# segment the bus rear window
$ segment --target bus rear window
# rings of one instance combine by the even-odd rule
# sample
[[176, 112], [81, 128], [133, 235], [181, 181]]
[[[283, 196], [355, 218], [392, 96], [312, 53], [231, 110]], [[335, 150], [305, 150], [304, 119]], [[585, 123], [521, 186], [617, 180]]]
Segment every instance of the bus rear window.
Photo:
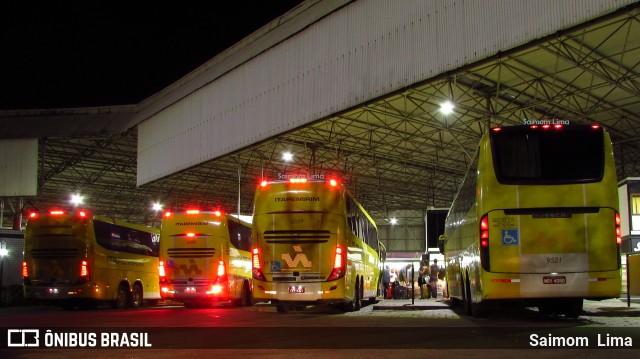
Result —
[[528, 126], [503, 127], [501, 131], [491, 133], [491, 140], [495, 170], [499, 182], [506, 184], [563, 184], [593, 182], [602, 180], [604, 169], [604, 138], [602, 129], [595, 130], [588, 126], [565, 126], [560, 129], [551, 128], [547, 129], [538, 128], [533, 130]]

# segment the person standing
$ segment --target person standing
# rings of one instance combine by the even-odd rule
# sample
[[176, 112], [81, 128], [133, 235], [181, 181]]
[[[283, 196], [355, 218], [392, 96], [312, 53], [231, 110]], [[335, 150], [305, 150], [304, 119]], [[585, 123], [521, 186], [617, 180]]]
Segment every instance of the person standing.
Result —
[[427, 286], [429, 270], [428, 262], [427, 262], [422, 263], [421, 261], [421, 268], [420, 268], [418, 281], [420, 292], [420, 299], [428, 299], [429, 297], [428, 287]]
[[387, 293], [390, 283], [390, 278], [391, 278], [389, 266], [388, 265], [384, 268], [383, 273], [383, 281], [382, 279], [383, 285], [383, 293], [384, 299], [389, 299]]
[[437, 259], [433, 259], [433, 263], [430, 267], [429, 272], [430, 298], [437, 299], [437, 295], [438, 277], [442, 269], [437, 263]]

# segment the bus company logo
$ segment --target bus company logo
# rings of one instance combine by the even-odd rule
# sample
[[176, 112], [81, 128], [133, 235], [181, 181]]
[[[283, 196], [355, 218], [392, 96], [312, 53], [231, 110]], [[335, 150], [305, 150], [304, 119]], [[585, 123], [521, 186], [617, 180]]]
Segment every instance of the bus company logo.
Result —
[[10, 347], [39, 347], [40, 342], [39, 338], [40, 334], [38, 329], [8, 329], [7, 346]]
[[176, 222], [175, 225], [178, 226], [205, 226], [209, 225], [209, 223], [204, 221], [200, 221], [196, 222]]
[[315, 202], [320, 201], [320, 197], [275, 197], [275, 202]]
[[300, 262], [301, 262], [304, 268], [309, 268], [313, 265], [302, 251], [301, 247], [294, 245], [293, 248], [296, 253], [295, 257], [292, 259], [290, 253], [283, 253], [282, 258], [287, 264], [290, 268], [297, 267]]
[[202, 271], [198, 268], [194, 259], [189, 259], [189, 264], [191, 265], [187, 268], [187, 264], [181, 264], [179, 268], [182, 270], [185, 275], [192, 275], [190, 274], [201, 275]]

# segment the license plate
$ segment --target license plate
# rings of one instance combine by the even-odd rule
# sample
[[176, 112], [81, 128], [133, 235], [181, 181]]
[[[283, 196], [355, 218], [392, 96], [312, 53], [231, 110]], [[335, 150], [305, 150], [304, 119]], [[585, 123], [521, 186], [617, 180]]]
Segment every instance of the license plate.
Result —
[[297, 286], [293, 286], [289, 287], [289, 293], [305, 293], [305, 288], [301, 286], [295, 287]]
[[544, 276], [543, 279], [543, 284], [566, 284], [566, 277], [564, 276]]

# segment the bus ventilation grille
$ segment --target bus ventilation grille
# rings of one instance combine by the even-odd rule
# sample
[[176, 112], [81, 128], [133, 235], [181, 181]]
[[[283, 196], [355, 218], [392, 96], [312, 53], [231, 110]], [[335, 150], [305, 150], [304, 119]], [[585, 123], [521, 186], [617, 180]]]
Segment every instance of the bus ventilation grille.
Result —
[[215, 254], [215, 248], [169, 248], [167, 251], [168, 256], [172, 258], [200, 258], [213, 257]]
[[264, 238], [267, 243], [296, 243], [300, 242], [317, 243], [326, 243], [330, 237], [330, 230], [270, 230], [264, 232]]
[[40, 259], [43, 258], [74, 258], [78, 253], [78, 249], [70, 248], [44, 248], [40, 249], [33, 249], [30, 251], [32, 258]]

